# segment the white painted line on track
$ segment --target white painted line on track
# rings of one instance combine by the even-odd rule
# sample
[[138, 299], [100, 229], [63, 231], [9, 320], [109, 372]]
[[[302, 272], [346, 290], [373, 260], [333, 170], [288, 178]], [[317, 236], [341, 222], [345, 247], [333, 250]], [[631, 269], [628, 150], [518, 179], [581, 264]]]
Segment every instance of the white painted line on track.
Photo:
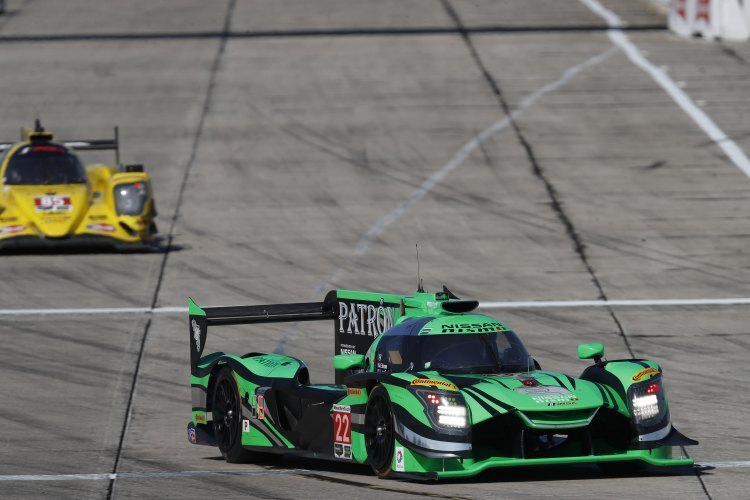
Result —
[[672, 80], [664, 70], [658, 67], [645, 58], [639, 50], [621, 29], [624, 25], [621, 19], [615, 13], [601, 5], [598, 0], [578, 0], [593, 12], [606, 21], [609, 27], [608, 35], [613, 44], [623, 50], [630, 60], [634, 64], [650, 75], [709, 137], [713, 141], [717, 144], [735, 165], [748, 176], [750, 176], [750, 160], [745, 153], [682, 89], [677, 83]]
[[113, 307], [109, 308], [57, 308], [35, 309], [0, 309], [0, 316], [16, 316], [39, 315], [57, 315], [61, 314], [72, 315], [125, 314], [129, 313], [134, 314], [154, 314], [184, 313], [188, 311], [188, 307], [158, 307], [154, 308], [146, 307]]
[[346, 261], [327, 276], [316, 289], [316, 293], [321, 293], [336, 279], [339, 274], [347, 268], [353, 266], [361, 258], [368, 253], [369, 249], [386, 228], [398, 220], [448, 175], [462, 165], [469, 156], [479, 149], [482, 143], [498, 132], [507, 128], [511, 123], [511, 119], [517, 118], [547, 94], [561, 88], [577, 75], [586, 69], [600, 63], [616, 53], [619, 49], [614, 48], [605, 51], [565, 70], [559, 78], [525, 96], [511, 114], [491, 124], [464, 144], [453, 156], [449, 161], [431, 174], [427, 179], [396, 207], [371, 225], [358, 242], [353, 252]]
[[31, 475], [0, 475], [0, 481], [17, 481], [21, 482], [38, 481], [90, 481], [124, 479], [152, 479], [173, 478], [241, 476], [245, 477], [273, 475], [286, 475], [310, 472], [304, 469], [274, 469], [272, 470], [224, 471], [169, 471], [147, 472], [129, 472], [89, 474], [53, 474]]
[[[196, 471], [165, 471], [143, 472], [98, 473], [84, 474], [50, 474], [28, 475], [0, 475], [0, 482], [5, 481], [29, 482], [42, 481], [88, 481], [134, 479], [159, 479], [205, 477], [252, 477], [274, 475], [285, 475], [304, 474], [311, 471], [304, 469], [273, 469], [268, 470]], [[750, 461], [718, 461], [714, 462], [696, 462], [695, 467], [728, 468], [750, 468]]]
[[[578, 300], [559, 300], [480, 302], [479, 309], [513, 309], [536, 308], [568, 308], [613, 306], [636, 307], [663, 306], [710, 306], [733, 305], [750, 305], [750, 297], [737, 297], [731, 298], [666, 299]], [[122, 307], [124, 308], [107, 308], [69, 309], [64, 308], [54, 309], [0, 309], [0, 316], [33, 316], [56, 315], [96, 315], [119, 314], [183, 314], [188, 312], [188, 307], [164, 307], [150, 308], [146, 307], [134, 308]]]
[[576, 301], [572, 300], [554, 301], [519, 301], [497, 302], [483, 302], [479, 304], [479, 308], [490, 309], [519, 308], [564, 308], [587, 307], [620, 306], [632, 307], [645, 306], [680, 306], [727, 305], [743, 305], [750, 304], [750, 298], [718, 298], [714, 299], [655, 299], [633, 300], [582, 300]]
[[[318, 295], [331, 286], [342, 272], [352, 267], [369, 252], [370, 248], [377, 240], [386, 228], [398, 220], [448, 175], [455, 170], [488, 139], [493, 135], [509, 126], [511, 122], [548, 93], [561, 88], [582, 71], [607, 59], [620, 49], [612, 48], [569, 68], [557, 79], [527, 95], [521, 100], [517, 108], [512, 111], [510, 116], [506, 116], [487, 127], [464, 144], [453, 156], [449, 161], [431, 174], [426, 180], [395, 208], [371, 225], [355, 246], [354, 252], [340, 265], [329, 273], [316, 287], [315, 294]], [[286, 331], [277, 344], [275, 352], [283, 354], [285, 345], [297, 329], [297, 323], [293, 323]]]
[[723, 468], [750, 468], [750, 461], [723, 461], [721, 462], [696, 462], [696, 466], [702, 467]]

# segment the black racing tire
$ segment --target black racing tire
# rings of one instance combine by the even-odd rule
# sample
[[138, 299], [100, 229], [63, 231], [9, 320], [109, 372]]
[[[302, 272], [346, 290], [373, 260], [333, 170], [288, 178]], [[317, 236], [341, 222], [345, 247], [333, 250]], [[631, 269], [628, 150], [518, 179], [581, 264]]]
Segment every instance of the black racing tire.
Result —
[[212, 412], [213, 416], [214, 434], [219, 450], [228, 463], [242, 463], [252, 461], [253, 453], [243, 448], [241, 443], [242, 431], [242, 410], [238, 387], [234, 379], [231, 369], [224, 367], [218, 373], [213, 384]]
[[386, 389], [377, 385], [371, 393], [367, 405], [365, 415], [365, 444], [369, 463], [375, 473], [381, 478], [386, 478], [391, 475], [395, 440], [395, 430], [394, 419], [390, 399]]

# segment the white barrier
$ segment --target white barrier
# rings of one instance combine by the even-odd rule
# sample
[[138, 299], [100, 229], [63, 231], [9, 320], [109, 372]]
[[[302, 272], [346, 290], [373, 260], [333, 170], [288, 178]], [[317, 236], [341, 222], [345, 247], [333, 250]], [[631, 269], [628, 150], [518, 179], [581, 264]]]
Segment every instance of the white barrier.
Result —
[[669, 9], [668, 20], [669, 28], [677, 34], [688, 37], [699, 35], [707, 39], [719, 39], [739, 41], [750, 39], [750, 0], [671, 0]]

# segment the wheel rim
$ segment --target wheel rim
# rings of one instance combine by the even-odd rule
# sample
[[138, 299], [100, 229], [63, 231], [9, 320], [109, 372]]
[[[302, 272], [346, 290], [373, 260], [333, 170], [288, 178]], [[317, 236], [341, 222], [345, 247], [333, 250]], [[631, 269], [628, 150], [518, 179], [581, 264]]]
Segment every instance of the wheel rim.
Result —
[[390, 466], [390, 461], [393, 443], [393, 422], [385, 399], [381, 397], [377, 397], [372, 400], [366, 411], [366, 419], [365, 434], [367, 451], [373, 467], [376, 471], [381, 471]]
[[214, 397], [213, 416], [215, 435], [219, 448], [223, 451], [230, 449], [236, 436], [239, 411], [238, 413], [237, 397], [233, 387], [228, 380], [224, 379], [219, 382], [216, 388], [216, 392]]

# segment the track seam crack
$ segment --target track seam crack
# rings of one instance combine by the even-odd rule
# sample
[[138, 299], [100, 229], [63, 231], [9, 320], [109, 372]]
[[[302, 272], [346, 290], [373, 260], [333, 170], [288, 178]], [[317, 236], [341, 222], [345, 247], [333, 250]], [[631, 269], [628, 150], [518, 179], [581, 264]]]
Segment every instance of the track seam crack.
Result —
[[[572, 221], [565, 211], [559, 195], [555, 187], [538, 161], [531, 145], [514, 117], [509, 105], [498, 83], [486, 67], [473, 42], [469, 31], [465, 26], [457, 12], [448, 0], [439, 0], [449, 17], [454, 23], [472, 58], [497, 100], [501, 108], [506, 115], [519, 142], [525, 151], [532, 168], [532, 172], [537, 179], [542, 182], [549, 198], [551, 207], [564, 227], [576, 253], [589, 275], [591, 280], [599, 294], [598, 300], [609, 300], [602, 285], [588, 259], [585, 245], [578, 234]], [[624, 327], [614, 311], [610, 306], [606, 307], [631, 357], [635, 357]]]
[[[701, 472], [698, 467], [694, 467], [694, 472], [700, 484], [705, 495], [708, 500], [712, 500], [712, 497], [708, 490], [706, 485], [701, 475]], [[680, 446], [681, 451], [687, 458], [691, 458], [685, 446]]]
[[[209, 71], [209, 80], [200, 116], [193, 139], [190, 154], [186, 163], [173, 214], [171, 218], [165, 247], [151, 303], [151, 311], [156, 307], [163, 280], [167, 262], [171, 251], [174, 238], [174, 232], [190, 174], [197, 155], [198, 146], [202, 137], [206, 119], [211, 107], [212, 96], [215, 88], [217, 75], [226, 47], [231, 25], [231, 18], [238, 0], [229, 0], [223, 24], [223, 35]], [[140, 344], [125, 413], [125, 417], [112, 470], [113, 478], [109, 481], [107, 500], [111, 500], [114, 496], [116, 479], [121, 459], [124, 443], [129, 427], [132, 412], [134, 396], [143, 360], [146, 342], [151, 328], [153, 316], [150, 316], [146, 323]]]

